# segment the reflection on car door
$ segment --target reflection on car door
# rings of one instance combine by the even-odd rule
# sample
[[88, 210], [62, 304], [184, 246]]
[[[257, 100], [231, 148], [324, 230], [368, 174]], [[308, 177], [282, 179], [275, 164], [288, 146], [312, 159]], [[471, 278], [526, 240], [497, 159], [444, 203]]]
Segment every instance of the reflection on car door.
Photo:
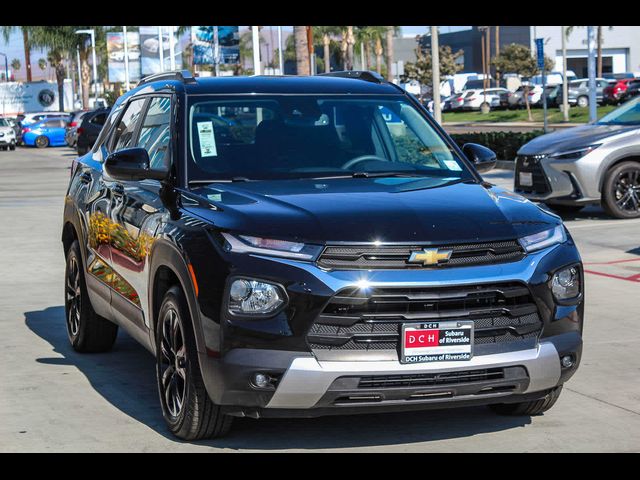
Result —
[[[111, 228], [111, 265], [114, 272], [112, 306], [114, 314], [121, 322], [126, 321], [132, 322], [138, 329], [140, 334], [147, 335], [149, 315], [147, 300], [148, 296], [147, 288], [149, 273], [148, 257], [157, 227], [165, 211], [159, 196], [161, 185], [157, 180], [144, 180], [142, 181], [113, 181], [110, 186], [111, 192], [110, 214]], [[126, 111], [122, 121], [129, 121], [131, 125], [119, 125], [116, 131], [115, 150], [138, 146], [146, 149], [149, 155], [151, 168], [166, 169], [171, 159], [170, 151], [171, 113], [171, 95], [150, 97], [143, 105], [133, 106], [135, 115], [128, 117]]]

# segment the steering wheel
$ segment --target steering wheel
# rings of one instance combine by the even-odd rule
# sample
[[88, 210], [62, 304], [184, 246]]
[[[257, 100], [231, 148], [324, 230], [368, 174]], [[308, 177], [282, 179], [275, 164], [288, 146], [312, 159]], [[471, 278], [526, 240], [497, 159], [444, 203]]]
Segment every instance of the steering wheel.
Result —
[[383, 161], [388, 162], [389, 160], [385, 158], [376, 155], [368, 154], [366, 155], [362, 155], [349, 160], [340, 167], [343, 169], [350, 169], [355, 165], [364, 161], [373, 160]]

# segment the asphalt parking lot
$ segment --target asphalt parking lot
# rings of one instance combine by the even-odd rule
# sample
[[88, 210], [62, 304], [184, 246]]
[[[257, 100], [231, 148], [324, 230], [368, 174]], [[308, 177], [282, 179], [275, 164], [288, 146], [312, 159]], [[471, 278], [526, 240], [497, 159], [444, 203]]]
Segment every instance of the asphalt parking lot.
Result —
[[[176, 441], [165, 429], [156, 393], [153, 357], [122, 331], [112, 353], [81, 355], [70, 349], [65, 330], [62, 283], [64, 263], [60, 238], [63, 200], [74, 152], [66, 148], [41, 150], [20, 148], [14, 152], [0, 151], [0, 422], [0, 451], [203, 451], [220, 452], [243, 451], [313, 451], [424, 452], [571, 451], [640, 451], [640, 311], [637, 300], [640, 289], [640, 220], [608, 219], [599, 208], [591, 207], [565, 220], [582, 253], [586, 271], [586, 321], [582, 364], [553, 409], [539, 417], [499, 417], [482, 408], [293, 420], [263, 420], [239, 419], [228, 438], [194, 443]], [[500, 170], [485, 176], [489, 181], [510, 187], [512, 171]]]

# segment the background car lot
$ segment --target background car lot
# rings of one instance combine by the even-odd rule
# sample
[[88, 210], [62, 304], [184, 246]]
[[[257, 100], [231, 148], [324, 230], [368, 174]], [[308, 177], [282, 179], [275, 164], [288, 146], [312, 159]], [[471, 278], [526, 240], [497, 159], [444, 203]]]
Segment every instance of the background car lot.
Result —
[[[14, 152], [0, 152], [0, 215], [7, 227], [0, 239], [0, 259], [4, 273], [0, 278], [0, 361], [4, 367], [0, 371], [0, 451], [276, 451], [366, 451], [370, 452], [441, 451], [638, 451], [640, 447], [640, 386], [634, 380], [638, 375], [637, 345], [640, 338], [636, 301], [640, 278], [640, 220], [611, 220], [598, 208], [587, 208], [576, 217], [565, 217], [567, 226], [581, 250], [586, 270], [587, 299], [584, 356], [580, 369], [554, 408], [542, 417], [500, 418], [481, 408], [309, 419], [263, 420], [240, 419], [230, 437], [198, 443], [176, 442], [165, 429], [158, 406], [153, 357], [122, 332], [111, 354], [81, 355], [73, 352], [66, 337], [60, 282], [64, 268], [60, 239], [63, 200], [74, 152], [67, 147], [56, 149], [19, 149]], [[486, 180], [512, 188], [512, 171], [500, 170], [485, 176]]]

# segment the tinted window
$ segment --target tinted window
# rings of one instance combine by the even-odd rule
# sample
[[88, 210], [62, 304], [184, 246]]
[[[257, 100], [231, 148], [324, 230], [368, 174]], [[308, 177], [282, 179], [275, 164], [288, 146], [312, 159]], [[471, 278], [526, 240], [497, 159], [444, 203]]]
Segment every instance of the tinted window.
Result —
[[142, 111], [146, 99], [138, 99], [131, 102], [126, 109], [116, 128], [114, 135], [114, 150], [118, 150], [131, 147], [134, 145], [134, 136]]
[[55, 119], [53, 120], [49, 120], [43, 123], [43, 126], [49, 128], [56, 128], [63, 127], [64, 125], [64, 121], [59, 119]]
[[169, 146], [171, 135], [170, 129], [171, 123], [171, 99], [168, 97], [159, 97], [151, 100], [148, 108], [141, 128], [137, 146], [145, 148], [149, 155], [151, 169], [163, 169], [169, 166], [170, 162]]
[[104, 125], [106, 118], [107, 115], [105, 111], [105, 113], [100, 113], [93, 116], [89, 121], [90, 123], [101, 126]]

